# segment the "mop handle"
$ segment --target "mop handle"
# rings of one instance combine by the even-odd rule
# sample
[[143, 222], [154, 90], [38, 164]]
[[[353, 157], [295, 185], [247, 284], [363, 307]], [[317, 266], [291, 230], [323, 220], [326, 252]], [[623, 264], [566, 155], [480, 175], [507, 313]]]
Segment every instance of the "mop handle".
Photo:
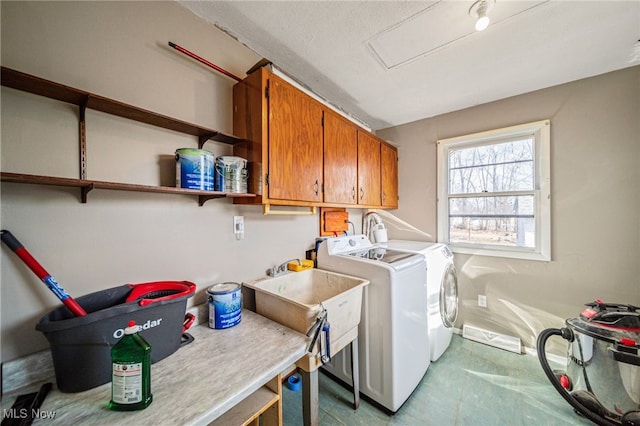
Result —
[[76, 316], [83, 316], [87, 315], [86, 311], [60, 286], [57, 282], [32, 256], [9, 230], [0, 230], [0, 236], [1, 240], [31, 269], [34, 273], [63, 303]]

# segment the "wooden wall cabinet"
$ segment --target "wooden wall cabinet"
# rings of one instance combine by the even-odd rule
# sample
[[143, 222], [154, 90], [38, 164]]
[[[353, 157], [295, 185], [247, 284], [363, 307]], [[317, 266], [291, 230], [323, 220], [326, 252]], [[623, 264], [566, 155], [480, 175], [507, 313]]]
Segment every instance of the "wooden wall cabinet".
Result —
[[245, 204], [336, 207], [386, 208], [397, 207], [397, 152], [395, 148], [325, 106], [266, 69], [260, 68], [235, 85], [233, 90], [234, 108], [234, 134], [246, 141], [234, 145], [234, 154], [247, 159], [249, 164], [249, 192], [258, 195], [253, 198], [236, 198], [233, 202]]
[[381, 142], [381, 203], [383, 207], [392, 208], [398, 208], [398, 155], [397, 148], [385, 142]]
[[324, 118], [324, 202], [329, 203], [347, 204], [354, 205], [358, 203], [358, 131], [355, 125], [332, 111], [325, 111]]
[[262, 67], [234, 86], [233, 91], [234, 106], [233, 117], [234, 133], [246, 141], [234, 146], [234, 155], [248, 159], [249, 175], [249, 187], [258, 196], [250, 199], [237, 198], [234, 202], [244, 204], [314, 205], [322, 202], [323, 164], [323, 135], [322, 124], [323, 110], [321, 104]]
[[264, 204], [269, 198], [262, 192], [266, 191], [266, 178], [268, 174], [266, 168], [268, 156], [268, 101], [265, 93], [267, 89], [268, 79], [267, 73], [262, 70], [258, 70], [233, 86], [233, 133], [244, 140], [233, 147], [233, 154], [248, 160], [248, 190], [257, 195], [252, 199], [243, 198], [234, 200], [235, 203], [248, 204]]
[[358, 131], [358, 204], [372, 206], [381, 206], [381, 188], [380, 157], [380, 140], [369, 133]]
[[268, 195], [270, 199], [294, 201], [307, 201], [317, 203], [323, 201], [322, 187], [323, 179], [323, 109], [321, 104], [276, 76], [271, 75], [269, 87], [269, 130]]

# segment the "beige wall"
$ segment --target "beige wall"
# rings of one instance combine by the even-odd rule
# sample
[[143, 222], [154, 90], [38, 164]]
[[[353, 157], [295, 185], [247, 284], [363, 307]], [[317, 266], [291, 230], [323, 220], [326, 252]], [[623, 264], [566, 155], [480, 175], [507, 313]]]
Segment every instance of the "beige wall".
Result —
[[[240, 281], [260, 277], [268, 267], [294, 257], [304, 257], [318, 232], [318, 217], [263, 216], [260, 208], [235, 206], [228, 199], [212, 200], [200, 208], [195, 197], [93, 190], [86, 205], [79, 202], [79, 192], [72, 189], [3, 183], [1, 187], [1, 227], [10, 230], [71, 295], [77, 296], [123, 284], [161, 280], [189, 280], [198, 284], [198, 295], [190, 301], [202, 304], [206, 287], [221, 281]], [[240, 76], [261, 58], [174, 2], [1, 2], [2, 65], [215, 129], [232, 133], [231, 97], [234, 81], [166, 46], [171, 40]], [[77, 108], [2, 87], [2, 171], [78, 177]], [[147, 184], [173, 184], [175, 148], [197, 147], [196, 139], [89, 110], [87, 114], [88, 178]], [[41, 316], [60, 304], [53, 294], [4, 245], [0, 248], [1, 266], [1, 300], [2, 362], [48, 347], [46, 339], [33, 328]], [[245, 239], [237, 242], [232, 233], [233, 215], [245, 215]], [[230, 147], [208, 143], [205, 147], [220, 156]]]
[[[553, 189], [553, 263], [544, 263], [457, 256], [463, 300], [461, 320], [522, 336], [527, 345], [538, 330], [576, 313], [580, 304], [595, 298], [640, 303], [639, 279], [640, 271], [638, 103], [638, 67], [378, 132], [400, 146], [400, 208], [397, 215], [435, 236], [435, 144], [436, 139], [547, 118], [552, 119]], [[317, 234], [318, 217], [264, 216], [258, 208], [235, 206], [228, 200], [213, 200], [198, 208], [196, 200], [181, 196], [101, 191], [90, 192], [88, 204], [80, 204], [77, 190], [5, 183], [1, 185], [1, 227], [12, 231], [72, 296], [77, 296], [126, 283], [160, 280], [193, 280], [199, 287], [192, 304], [204, 302], [204, 290], [215, 282], [247, 280], [261, 276], [267, 268], [286, 259], [303, 256]], [[2, 65], [226, 132], [231, 132], [231, 88], [234, 82], [166, 46], [168, 41], [176, 42], [240, 76], [261, 58], [173, 2], [1, 2]], [[77, 108], [2, 87], [2, 170], [70, 177], [78, 176]], [[173, 151], [181, 147], [196, 147], [193, 138], [91, 111], [87, 115], [89, 178], [148, 184], [172, 184]], [[3, 362], [48, 347], [47, 341], [34, 327], [40, 317], [60, 303], [4, 245], [0, 250], [1, 272], [1, 358]], [[246, 239], [235, 241], [232, 231], [232, 215], [245, 215]], [[477, 293], [488, 295], [489, 310], [474, 308]], [[228, 152], [226, 145], [206, 144], [217, 156]], [[351, 220], [360, 232], [360, 210], [350, 210]]]
[[[461, 313], [457, 326], [469, 324], [520, 337], [526, 346], [534, 347], [537, 334], [544, 328], [561, 326], [564, 319], [577, 315], [583, 304], [598, 298], [610, 302], [640, 304], [640, 66], [566, 84], [379, 131], [378, 135], [399, 146], [400, 207], [397, 215], [432, 235], [436, 235], [436, 140], [545, 119], [551, 119], [552, 207], [552, 262], [541, 262], [457, 254], [455, 258], [461, 293]], [[477, 294], [487, 295], [487, 309], [477, 307]]]

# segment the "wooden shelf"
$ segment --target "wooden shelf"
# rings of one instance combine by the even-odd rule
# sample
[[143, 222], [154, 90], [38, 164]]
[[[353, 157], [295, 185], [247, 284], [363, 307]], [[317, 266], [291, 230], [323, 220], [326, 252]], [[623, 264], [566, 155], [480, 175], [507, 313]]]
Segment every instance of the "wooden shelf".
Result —
[[214, 191], [195, 190], [172, 187], [133, 184], [103, 181], [67, 178], [36, 175], [1, 172], [0, 177], [3, 182], [71, 187], [76, 187], [81, 189], [81, 202], [86, 204], [88, 193], [94, 189], [116, 190], [136, 192], [164, 193], [197, 196], [201, 206], [210, 199], [219, 198], [255, 197], [255, 194], [241, 193], [230, 193]]
[[247, 397], [241, 402], [210, 424], [210, 426], [224, 426], [228, 425], [249, 426], [273, 426], [282, 425], [282, 408], [281, 404], [282, 398], [282, 376], [279, 374], [263, 386]]
[[200, 148], [208, 139], [232, 145], [243, 141], [243, 139], [214, 130], [189, 123], [98, 95], [21, 72], [2, 66], [1, 71], [1, 84], [4, 86], [76, 105], [83, 108], [87, 108], [126, 118], [163, 128], [199, 137]]
[[241, 425], [251, 425], [264, 412], [278, 402], [280, 396], [265, 387], [262, 387], [252, 394], [239, 404], [237, 405], [222, 416], [214, 421], [210, 426]]
[[81, 202], [86, 204], [88, 193], [94, 189], [100, 189], [143, 192], [177, 194], [197, 196], [201, 207], [208, 200], [216, 198], [255, 198], [256, 194], [195, 190], [171, 187], [133, 184], [90, 180], [86, 179], [86, 143], [84, 110], [87, 108], [197, 137], [199, 149], [209, 140], [232, 145], [242, 142], [243, 139], [214, 130], [189, 123], [98, 95], [1, 66], [1, 85], [7, 87], [75, 105], [79, 107], [80, 179], [1, 172], [1, 181], [6, 182], [81, 188]]

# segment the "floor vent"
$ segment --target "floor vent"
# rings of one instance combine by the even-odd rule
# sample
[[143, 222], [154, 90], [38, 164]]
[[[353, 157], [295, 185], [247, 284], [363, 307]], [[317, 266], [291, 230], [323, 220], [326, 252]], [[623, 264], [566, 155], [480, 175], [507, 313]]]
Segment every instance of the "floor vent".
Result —
[[519, 338], [502, 334], [496, 333], [476, 327], [467, 325], [463, 325], [462, 336], [470, 340], [496, 347], [502, 349], [520, 354], [522, 350], [521, 342]]

